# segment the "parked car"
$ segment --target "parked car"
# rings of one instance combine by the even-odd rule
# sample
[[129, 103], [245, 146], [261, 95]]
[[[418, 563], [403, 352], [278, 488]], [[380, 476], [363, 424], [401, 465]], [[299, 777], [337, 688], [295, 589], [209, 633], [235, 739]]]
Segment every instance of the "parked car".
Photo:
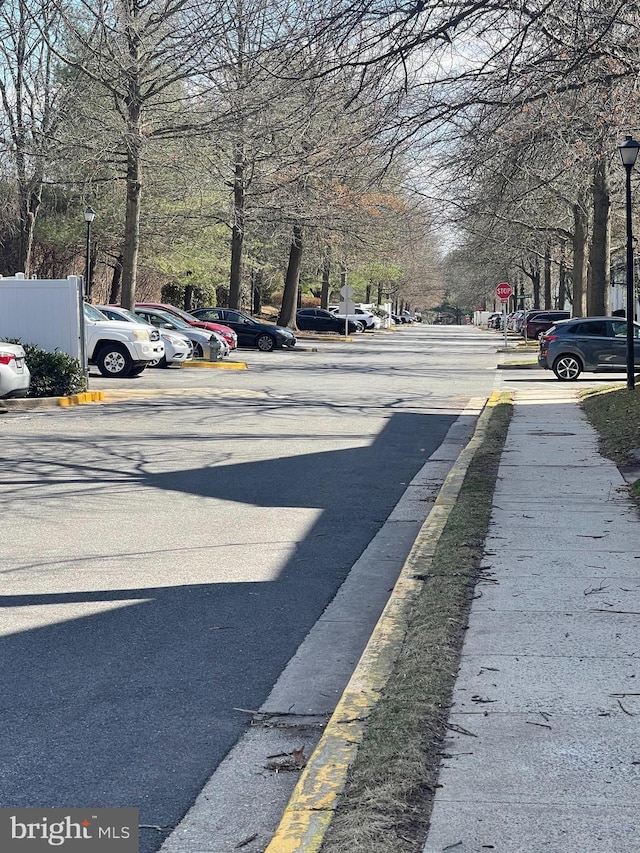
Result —
[[[626, 364], [626, 350], [627, 320], [615, 317], [589, 317], [560, 321], [541, 336], [539, 341], [538, 364], [545, 369], [553, 370], [557, 378], [563, 381], [571, 381], [577, 379], [581, 372], [624, 372]], [[640, 325], [634, 322], [634, 362], [640, 365]]]
[[[354, 311], [348, 315], [348, 319], [363, 326], [363, 330], [380, 328], [381, 324], [380, 318], [376, 317], [371, 311], [358, 307], [354, 307]], [[330, 308], [329, 309], [331, 313], [343, 320], [345, 319], [345, 314], [339, 311], [339, 307]]]
[[292, 348], [296, 343], [296, 337], [290, 329], [269, 323], [259, 321], [239, 310], [215, 307], [207, 308], [194, 309], [193, 315], [200, 320], [217, 321], [231, 328], [237, 336], [238, 345], [242, 347], [255, 347], [262, 351], [267, 352], [283, 347]]
[[171, 314], [159, 309], [135, 305], [135, 313], [152, 325], [159, 329], [166, 329], [172, 331], [178, 331], [185, 335], [191, 341], [193, 348], [193, 358], [215, 361], [220, 359], [221, 353], [221, 347], [217, 335], [213, 332], [193, 327], [175, 315]]
[[30, 385], [30, 373], [25, 357], [25, 351], [21, 345], [8, 343], [0, 341], [0, 398], [23, 397], [27, 396]]
[[235, 349], [238, 344], [236, 332], [228, 325], [206, 320], [196, 317], [194, 312], [188, 312], [171, 304], [151, 303], [144, 303], [137, 303], [136, 307], [143, 307], [156, 308], [165, 312], [176, 316], [191, 326], [208, 330], [214, 332], [223, 337], [231, 350]]
[[94, 306], [84, 303], [85, 335], [86, 352], [89, 365], [96, 365], [102, 375], [108, 377], [132, 377], [141, 374], [148, 364], [164, 355], [164, 345], [157, 330], [146, 327], [135, 328], [131, 323], [118, 320], [110, 320]]
[[[171, 365], [180, 364], [191, 359], [192, 355], [192, 345], [190, 340], [180, 332], [160, 328], [150, 327], [158, 333], [164, 344], [164, 355], [149, 362], [147, 367], [160, 367], [165, 368]], [[109, 319], [130, 322], [145, 326], [151, 325], [140, 316], [119, 306], [109, 305], [98, 305], [97, 308]]]
[[[311, 308], [297, 310], [296, 317], [296, 324], [299, 329], [303, 331], [313, 331], [336, 332], [341, 334], [345, 334], [345, 320], [337, 317], [329, 311], [325, 309]], [[354, 334], [362, 330], [362, 324], [347, 320], [346, 323], [348, 334]]]
[[526, 337], [530, 339], [537, 339], [540, 335], [548, 330], [558, 321], [571, 318], [570, 312], [565, 310], [557, 310], [555, 311], [545, 311], [528, 317], [526, 324]]

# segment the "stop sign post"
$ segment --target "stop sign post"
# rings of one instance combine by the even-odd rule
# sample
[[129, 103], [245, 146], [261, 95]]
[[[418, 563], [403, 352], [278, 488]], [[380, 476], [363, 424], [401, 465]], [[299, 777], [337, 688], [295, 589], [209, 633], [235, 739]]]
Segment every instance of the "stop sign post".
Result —
[[503, 322], [505, 349], [508, 345], [507, 336], [506, 305], [513, 291], [511, 285], [507, 282], [502, 282], [497, 285], [496, 290], [496, 294], [501, 300], [503, 308]]

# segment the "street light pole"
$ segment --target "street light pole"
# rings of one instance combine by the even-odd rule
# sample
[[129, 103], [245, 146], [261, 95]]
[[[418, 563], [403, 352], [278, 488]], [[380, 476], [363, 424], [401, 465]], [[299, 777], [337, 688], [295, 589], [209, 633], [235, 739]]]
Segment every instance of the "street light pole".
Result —
[[85, 273], [85, 299], [88, 301], [91, 295], [90, 290], [91, 252], [91, 226], [96, 214], [94, 210], [89, 205], [84, 212], [84, 217], [86, 224], [86, 250]]
[[634, 317], [635, 301], [632, 214], [631, 199], [631, 173], [636, 161], [640, 144], [629, 135], [618, 147], [626, 174], [626, 315], [627, 325], [626, 356], [627, 388], [632, 391], [635, 386], [634, 341]]

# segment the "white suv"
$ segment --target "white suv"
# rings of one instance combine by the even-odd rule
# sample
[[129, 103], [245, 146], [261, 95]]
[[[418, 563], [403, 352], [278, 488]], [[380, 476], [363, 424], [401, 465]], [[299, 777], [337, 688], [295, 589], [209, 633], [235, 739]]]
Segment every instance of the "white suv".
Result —
[[[348, 315], [348, 320], [361, 324], [364, 329], [377, 329], [381, 327], [381, 319], [375, 315], [371, 311], [358, 307], [354, 307], [354, 313]], [[344, 319], [346, 315], [339, 313], [339, 308], [330, 308], [329, 310], [337, 317]]]
[[139, 375], [151, 363], [164, 357], [164, 346], [157, 329], [149, 329], [143, 326], [137, 327], [130, 322], [110, 320], [95, 307], [84, 303], [86, 351], [88, 362], [97, 366], [102, 375], [108, 377], [122, 377]]

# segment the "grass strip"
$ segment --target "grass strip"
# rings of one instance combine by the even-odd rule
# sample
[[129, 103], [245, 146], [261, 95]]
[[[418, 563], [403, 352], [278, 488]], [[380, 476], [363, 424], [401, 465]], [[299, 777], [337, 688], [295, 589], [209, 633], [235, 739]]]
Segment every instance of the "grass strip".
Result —
[[601, 389], [592, 389], [583, 395], [581, 401], [585, 413], [600, 436], [602, 452], [609, 458], [619, 464], [640, 463], [640, 389], [630, 390], [620, 385]]
[[322, 847], [322, 853], [411, 853], [421, 851], [426, 837], [454, 685], [475, 585], [478, 580], [500, 459], [513, 410], [510, 395], [501, 394], [495, 402], [484, 439], [471, 462], [458, 497], [432, 557], [425, 555], [415, 575], [425, 584], [414, 605], [403, 647], [384, 691], [367, 722], [363, 740]]
[[[600, 452], [620, 466], [636, 466], [640, 469], [640, 389], [629, 390], [624, 386], [611, 386], [601, 389], [593, 389], [586, 392], [581, 399], [582, 406], [589, 420], [600, 436]], [[630, 489], [631, 494], [640, 506], [640, 480], [637, 480]]]

